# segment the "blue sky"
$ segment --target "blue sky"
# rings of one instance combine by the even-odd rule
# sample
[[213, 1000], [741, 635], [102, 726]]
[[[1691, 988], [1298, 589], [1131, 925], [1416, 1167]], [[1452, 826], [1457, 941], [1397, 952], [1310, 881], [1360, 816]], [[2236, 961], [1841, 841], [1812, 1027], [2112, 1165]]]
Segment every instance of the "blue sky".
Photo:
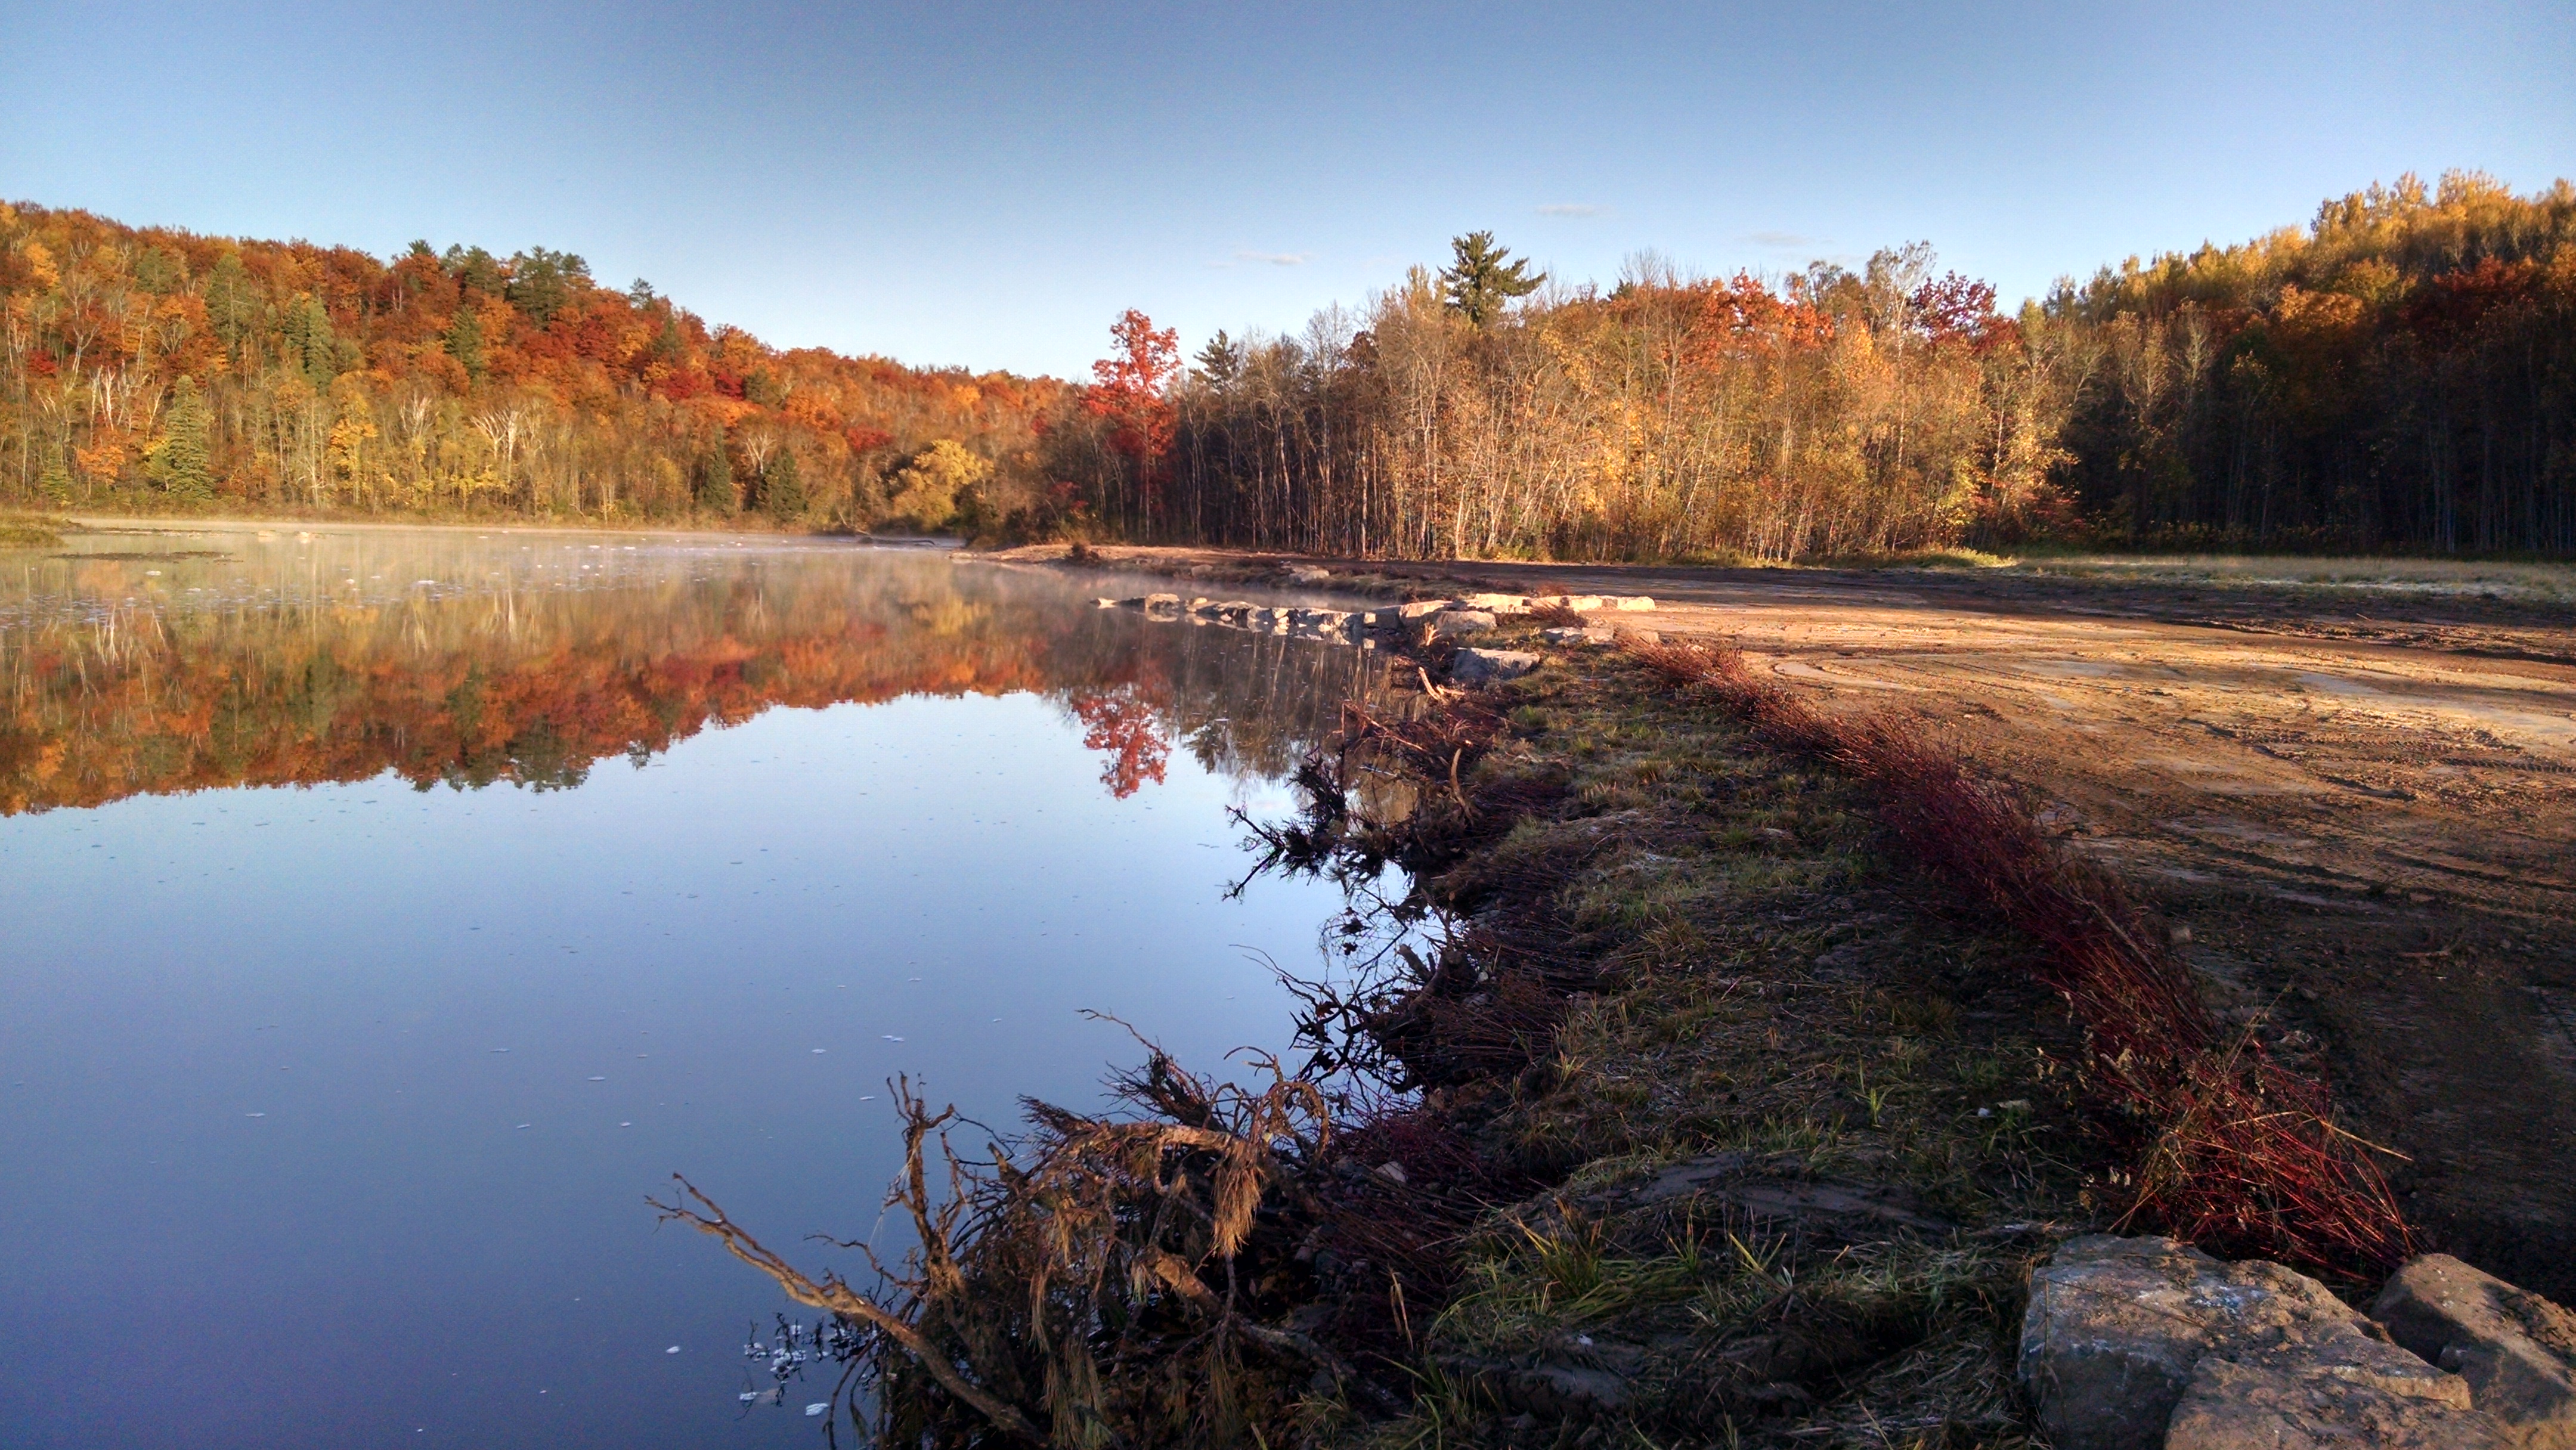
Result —
[[1074, 373], [1102, 350], [1111, 317], [1136, 305], [1197, 343], [1215, 328], [1295, 330], [1317, 306], [1356, 302], [1484, 227], [1563, 278], [1608, 281], [1645, 248], [1702, 271], [1778, 270], [1921, 238], [2013, 300], [2107, 261], [2306, 221], [2320, 199], [2410, 171], [2482, 168], [2527, 191], [2576, 172], [2576, 5], [2555, 3], [1881, 6], [1146, 6], [52, 5], [0, 0], [0, 195], [215, 233], [309, 238], [390, 253], [414, 238], [577, 250], [611, 283], [642, 276], [703, 315], [770, 339], [929, 363]]

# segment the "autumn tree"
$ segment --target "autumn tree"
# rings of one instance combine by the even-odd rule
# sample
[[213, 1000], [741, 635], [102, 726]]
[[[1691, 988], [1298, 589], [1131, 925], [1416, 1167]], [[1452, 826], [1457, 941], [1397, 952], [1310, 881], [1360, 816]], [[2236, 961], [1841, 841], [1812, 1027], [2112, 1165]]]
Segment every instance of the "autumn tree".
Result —
[[[1036, 496], [1040, 426], [1074, 417], [1074, 386], [1050, 379], [913, 368], [811, 348], [781, 353], [736, 330], [713, 327], [647, 288], [603, 289], [573, 254], [534, 247], [502, 261], [480, 247], [415, 245], [382, 261], [355, 250], [130, 228], [87, 213], [0, 204], [0, 502], [165, 503], [194, 491], [192, 408], [170, 414], [184, 376], [196, 386], [207, 474], [248, 503], [389, 512], [429, 506], [655, 518], [738, 509], [742, 484], [757, 488], [761, 507], [865, 523], [878, 510], [880, 463], [946, 437], [980, 458], [1012, 460], [985, 493], [1021, 501]], [[709, 434], [733, 434], [721, 488], [707, 488]], [[793, 486], [756, 464], [793, 450]]]
[[899, 468], [890, 481], [893, 491], [889, 506], [892, 516], [926, 532], [949, 525], [993, 471], [993, 465], [952, 440], [940, 438], [921, 450]]
[[1120, 503], [1136, 528], [1151, 534], [1161, 519], [1165, 463], [1173, 435], [1174, 408], [1166, 392], [1181, 368], [1177, 331], [1156, 328], [1143, 312], [1130, 308], [1112, 325], [1113, 352], [1093, 364], [1094, 383], [1081, 394], [1083, 410], [1107, 423], [1107, 448], [1124, 462], [1129, 489]]

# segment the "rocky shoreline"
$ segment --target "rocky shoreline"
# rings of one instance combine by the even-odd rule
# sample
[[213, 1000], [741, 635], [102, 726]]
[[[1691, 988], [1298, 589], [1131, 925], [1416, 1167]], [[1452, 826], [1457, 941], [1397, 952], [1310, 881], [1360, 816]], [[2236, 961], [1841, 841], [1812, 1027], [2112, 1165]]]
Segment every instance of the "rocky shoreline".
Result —
[[[1524, 617], [1548, 622], [1537, 633], [1537, 642], [1559, 646], [1659, 640], [1657, 632], [1627, 627], [1623, 617], [1652, 612], [1655, 602], [1648, 596], [1538, 595], [1474, 592], [1448, 598], [1412, 600], [1388, 608], [1359, 610], [1259, 604], [1249, 601], [1163, 592], [1123, 598], [1095, 597], [1095, 608], [1134, 610], [1157, 622], [1181, 622], [1350, 645], [1369, 651], [1389, 647], [1436, 656], [1453, 682], [1475, 686], [1515, 678], [1539, 667], [1542, 656], [1525, 650], [1476, 648], [1463, 642], [1495, 633], [1506, 620]], [[1331, 576], [1317, 569], [1292, 573], [1291, 583], [1327, 585]]]

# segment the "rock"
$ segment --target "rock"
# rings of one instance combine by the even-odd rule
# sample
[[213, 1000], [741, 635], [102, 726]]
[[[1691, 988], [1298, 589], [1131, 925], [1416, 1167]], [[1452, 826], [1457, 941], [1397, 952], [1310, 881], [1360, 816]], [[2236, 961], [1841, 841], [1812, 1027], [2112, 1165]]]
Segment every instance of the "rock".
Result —
[[1538, 655], [1529, 652], [1470, 648], [1457, 651], [1451, 662], [1450, 676], [1453, 681], [1469, 685], [1477, 685], [1519, 677], [1537, 668], [1542, 661]]
[[2212, 1354], [2204, 1357], [2168, 1424], [2163, 1443], [2168, 1450], [2491, 1450], [2506, 1445], [2485, 1418], [2444, 1398], [2411, 1396], [2338, 1376], [2329, 1369], [2270, 1363], [2266, 1357], [2240, 1363]]
[[1625, 612], [1643, 612], [1652, 611], [1655, 607], [1655, 603], [1649, 596], [1604, 596], [1603, 607], [1610, 610]]
[[1615, 1416], [1631, 1408], [1637, 1400], [1636, 1376], [1646, 1367], [1643, 1347], [1587, 1336], [1581, 1340], [1510, 1358], [1444, 1356], [1438, 1361], [1444, 1370], [1485, 1390], [1504, 1408], [1531, 1415], [1538, 1421], [1585, 1422]]
[[1142, 606], [1147, 612], [1178, 612], [1181, 606], [1180, 598], [1176, 594], [1166, 593], [1154, 593], [1143, 597]]
[[1094, 602], [1097, 609], [1110, 609], [1118, 607], [1120, 601], [1112, 598], [1104, 597], [1096, 597]]
[[1956, 1226], [1930, 1213], [1903, 1187], [1816, 1176], [1805, 1159], [1789, 1154], [1765, 1155], [1730, 1150], [1668, 1164], [1647, 1175], [1617, 1183], [1569, 1203], [1559, 1196], [1550, 1198], [1536, 1221], [1552, 1229], [1563, 1227], [1568, 1208], [1584, 1222], [1648, 1225], [1659, 1240], [1682, 1222], [1725, 1225], [1730, 1233], [1742, 1227], [1762, 1236], [1788, 1235], [1811, 1248], [1887, 1240], [1898, 1233], [1945, 1234]]
[[1496, 617], [1491, 612], [1478, 610], [1448, 609], [1432, 617], [1432, 629], [1436, 635], [1451, 637], [1491, 631], [1496, 627]]
[[1329, 570], [1315, 566], [1297, 566], [1289, 569], [1289, 578], [1296, 583], [1306, 585], [1318, 585], [1326, 582], [1331, 578]]
[[[2465, 1383], [2373, 1335], [2370, 1323], [2314, 1280], [2267, 1261], [2224, 1263], [2175, 1240], [2094, 1235], [2070, 1240], [2033, 1275], [2020, 1346], [2020, 1375], [2057, 1450], [2156, 1450], [2207, 1359], [2223, 1360], [2296, 1388], [2279, 1391], [2333, 1401], [2356, 1420], [2424, 1426], [2465, 1409]], [[2202, 1403], [2223, 1397], [2221, 1388], [2207, 1388]], [[2213, 1383], [2234, 1372], [2210, 1368]]]
[[1500, 593], [1469, 593], [1457, 601], [1461, 608], [1502, 613], [1527, 613], [1532, 603], [1526, 596]]
[[1563, 646], [1609, 643], [1614, 637], [1610, 631], [1579, 626], [1548, 627], [1540, 632], [1542, 640], [1548, 643]]
[[1456, 607], [1452, 600], [1416, 600], [1397, 605], [1395, 614], [1398, 619], [1408, 621], [1439, 613]]
[[1544, 608], [1562, 608], [1578, 612], [1591, 612], [1600, 610], [1604, 605], [1601, 596], [1583, 595], [1531, 596], [1529, 603], [1533, 610]]
[[2389, 1280], [2371, 1309], [2398, 1344], [2463, 1377], [2477, 1410], [2497, 1423], [2503, 1444], [2535, 1450], [2576, 1450], [2576, 1314], [2441, 1253], [2412, 1259]]

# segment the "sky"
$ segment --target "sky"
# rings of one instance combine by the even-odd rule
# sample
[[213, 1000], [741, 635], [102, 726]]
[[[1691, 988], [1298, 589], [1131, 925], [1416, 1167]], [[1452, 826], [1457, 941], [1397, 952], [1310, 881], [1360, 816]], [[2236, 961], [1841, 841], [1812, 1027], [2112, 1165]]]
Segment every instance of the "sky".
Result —
[[771, 342], [981, 369], [1084, 374], [1121, 310], [1140, 307], [1194, 348], [1216, 329], [1296, 332], [1319, 307], [1358, 304], [1482, 228], [1562, 281], [1608, 283], [1646, 251], [1696, 272], [1781, 271], [1920, 239], [2013, 302], [2109, 262], [2306, 223], [2321, 200], [2411, 172], [2481, 169], [2526, 192], [2576, 173], [2576, 0], [2488, 3], [1617, 6], [1171, 6], [490, 4], [46, 4], [0, 1], [0, 196], [208, 233], [305, 239], [391, 254], [413, 241], [572, 250], [612, 285], [640, 277], [708, 319], [743, 326]]

